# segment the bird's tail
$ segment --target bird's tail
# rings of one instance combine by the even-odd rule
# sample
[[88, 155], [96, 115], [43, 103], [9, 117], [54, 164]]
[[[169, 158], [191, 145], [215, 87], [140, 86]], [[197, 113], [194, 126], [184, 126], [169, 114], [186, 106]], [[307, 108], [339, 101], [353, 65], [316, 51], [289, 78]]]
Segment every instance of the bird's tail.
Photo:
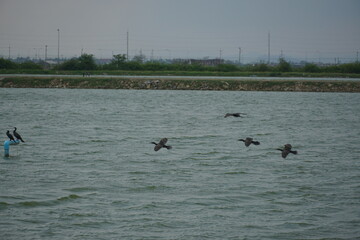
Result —
[[170, 146], [164, 145], [164, 147], [168, 149], [172, 149], [172, 146]]
[[260, 142], [256, 141], [253, 141], [251, 142], [255, 145], [260, 145]]
[[295, 154], [299, 153], [296, 151], [291, 151], [291, 150], [288, 152]]

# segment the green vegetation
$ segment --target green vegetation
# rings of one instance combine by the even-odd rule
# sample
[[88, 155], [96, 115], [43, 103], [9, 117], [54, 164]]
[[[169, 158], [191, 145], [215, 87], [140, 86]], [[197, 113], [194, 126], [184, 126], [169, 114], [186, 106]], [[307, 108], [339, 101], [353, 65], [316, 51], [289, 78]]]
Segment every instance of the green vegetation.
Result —
[[240, 80], [230, 79], [221, 79], [217, 80], [211, 79], [161, 79], [155, 78], [136, 78], [118, 77], [104, 78], [94, 77], [90, 78], [80, 77], [52, 77], [48, 76], [20, 77], [11, 76], [0, 78], [0, 87], [7, 88], [61, 88], [96, 89], [148, 89], [187, 90], [215, 90], [220, 91], [224, 90], [231, 91], [286, 91], [309, 92], [360, 92], [360, 81], [342, 80], [339, 81], [323, 80], [318, 81], [314, 80], [284, 80], [280, 79], [274, 80], [264, 80], [244, 79]]
[[216, 66], [207, 66], [199, 64], [177, 63], [167, 63], [151, 61], [145, 63], [143, 58], [139, 56], [131, 61], [126, 61], [126, 56], [123, 54], [114, 55], [110, 63], [101, 65], [96, 65], [93, 55], [89, 54], [83, 54], [79, 57], [70, 59], [63, 62], [59, 65], [51, 66], [44, 62], [36, 63], [29, 61], [21, 63], [16, 63], [10, 60], [0, 58], [0, 73], [26, 73], [49, 74], [82, 74], [86, 71], [92, 74], [125, 75], [168, 75], [201, 76], [251, 76], [255, 75], [261, 77], [337, 77], [360, 77], [360, 63], [358, 62], [344, 64], [324, 66], [320, 66], [310, 63], [300, 66], [293, 65], [280, 57], [278, 65], [269, 65], [264, 63], [244, 65], [239, 66], [232, 64], [220, 64]]

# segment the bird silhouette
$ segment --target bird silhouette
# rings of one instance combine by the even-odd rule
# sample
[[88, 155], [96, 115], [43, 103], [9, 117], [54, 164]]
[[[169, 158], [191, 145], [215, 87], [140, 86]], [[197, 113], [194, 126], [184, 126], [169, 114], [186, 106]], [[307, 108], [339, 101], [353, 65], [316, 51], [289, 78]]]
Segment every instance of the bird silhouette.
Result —
[[154, 151], [157, 151], [164, 147], [164, 148], [171, 149], [172, 147], [173, 146], [164, 145], [166, 144], [168, 140], [167, 138], [162, 138], [164, 139], [161, 139], [159, 143], [153, 142], [150, 143], [155, 144]]
[[235, 117], [243, 117], [239, 114], [242, 114], [247, 115], [244, 113], [226, 113], [224, 117], [225, 118], [232, 116]]
[[246, 147], [248, 147], [252, 144], [256, 145], [260, 145], [260, 142], [256, 141], [253, 141], [253, 138], [248, 137], [244, 140], [245, 139], [239, 139], [239, 141], [243, 141], [244, 142]]
[[284, 147], [284, 149], [276, 149], [282, 152], [282, 157], [285, 158], [287, 157], [289, 153], [296, 154], [299, 152], [295, 151], [290, 150], [292, 149], [292, 145], [290, 144], [285, 144]]
[[8, 129], [6, 133], [6, 134], [11, 141], [15, 141], [14, 137], [13, 136], [9, 131]]
[[15, 137], [16, 138], [19, 140], [21, 140], [21, 142], [25, 142], [22, 138], [18, 132], [16, 132], [17, 128], [15, 127], [14, 126], [13, 134]]

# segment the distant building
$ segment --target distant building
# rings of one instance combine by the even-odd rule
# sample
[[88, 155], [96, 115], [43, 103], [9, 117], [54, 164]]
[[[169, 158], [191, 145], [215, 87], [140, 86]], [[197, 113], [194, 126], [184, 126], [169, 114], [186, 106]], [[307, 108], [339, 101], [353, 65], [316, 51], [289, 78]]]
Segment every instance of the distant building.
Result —
[[216, 66], [220, 64], [224, 64], [224, 60], [222, 59], [217, 58], [215, 59], [178, 59], [173, 61], [175, 62], [184, 64], [188, 64], [190, 65], [194, 64], [195, 65], [212, 66]]

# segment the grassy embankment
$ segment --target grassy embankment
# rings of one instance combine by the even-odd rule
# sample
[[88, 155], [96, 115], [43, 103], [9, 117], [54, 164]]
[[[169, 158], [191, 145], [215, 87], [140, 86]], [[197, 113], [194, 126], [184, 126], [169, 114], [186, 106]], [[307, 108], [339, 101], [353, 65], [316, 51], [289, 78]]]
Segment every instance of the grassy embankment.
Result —
[[59, 71], [53, 70], [32, 70], [26, 69], [22, 70], [18, 69], [0, 69], [0, 74], [45, 74], [68, 75], [77, 75], [82, 76], [83, 72], [88, 72], [92, 75], [119, 75], [124, 76], [128, 75], [135, 76], [227, 76], [231, 77], [235, 76], [244, 77], [254, 76], [263, 77], [288, 77], [321, 78], [360, 78], [360, 74], [353, 73], [319, 72], [310, 73], [308, 72], [278, 72], [270, 71], [272, 72], [236, 71], [223, 72], [219, 71], [154, 71], [146, 71], [114, 70], [110, 70], [106, 71], [102, 70], [95, 70], [91, 71], [79, 70], [69, 71], [63, 70]]
[[244, 91], [292, 91], [315, 92], [360, 92], [360, 81], [343, 80], [335, 81], [327, 80], [327, 81], [305, 80], [285, 80], [280, 78], [271, 80], [255, 80], [251, 79], [235, 80], [223, 79], [225, 80], [203, 79], [158, 79], [155, 77], [150, 79], [119, 77], [104, 78], [92, 77], [45, 77], [4, 77], [0, 78], [0, 87], [5, 88], [72, 88], [95, 89], [158, 89], [181, 90], [221, 90]]

